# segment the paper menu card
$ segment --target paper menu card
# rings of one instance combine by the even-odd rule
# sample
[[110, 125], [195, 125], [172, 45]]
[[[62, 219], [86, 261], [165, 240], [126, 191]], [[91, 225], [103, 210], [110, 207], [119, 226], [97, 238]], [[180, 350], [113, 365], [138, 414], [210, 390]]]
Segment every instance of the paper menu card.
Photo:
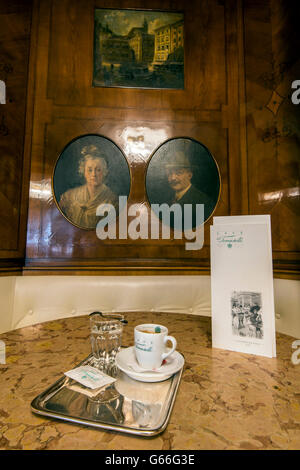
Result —
[[275, 320], [273, 278], [270, 215], [264, 215], [253, 216], [241, 216], [213, 217], [213, 224], [210, 228], [211, 242], [211, 290], [212, 312], [212, 346], [219, 348], [271, 357], [276, 357]]

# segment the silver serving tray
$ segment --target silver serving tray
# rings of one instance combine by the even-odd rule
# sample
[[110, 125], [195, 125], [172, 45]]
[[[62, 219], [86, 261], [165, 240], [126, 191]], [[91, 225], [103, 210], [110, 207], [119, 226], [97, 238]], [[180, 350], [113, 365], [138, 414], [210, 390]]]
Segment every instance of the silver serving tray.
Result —
[[[32, 412], [47, 417], [107, 430], [120, 432], [147, 437], [152, 437], [164, 431], [168, 423], [171, 413], [182, 374], [183, 368], [165, 381], [152, 383], [136, 381], [120, 370], [116, 370], [116, 382], [102, 389], [96, 396], [92, 397], [84, 393], [94, 393], [66, 376], [62, 377], [34, 399], [31, 403]], [[78, 365], [92, 364], [92, 356], [90, 355]]]

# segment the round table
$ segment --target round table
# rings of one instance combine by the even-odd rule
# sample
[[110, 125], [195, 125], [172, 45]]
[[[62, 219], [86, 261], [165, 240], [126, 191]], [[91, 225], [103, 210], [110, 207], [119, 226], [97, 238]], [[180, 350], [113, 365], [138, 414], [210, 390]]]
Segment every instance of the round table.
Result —
[[170, 334], [177, 338], [179, 351], [185, 356], [184, 370], [172, 413], [166, 431], [152, 439], [102, 430], [51, 419], [33, 414], [30, 407], [31, 401], [69, 370], [79, 364], [90, 352], [88, 316], [62, 319], [30, 326], [0, 335], [6, 346], [6, 364], [0, 364], [0, 449], [44, 449], [55, 450], [66, 449], [141, 450], [256, 449], [300, 449], [300, 365], [295, 365], [291, 360], [293, 338], [282, 334], [276, 334], [277, 358], [269, 358], [211, 348], [211, 318], [171, 313], [131, 312], [124, 314], [128, 322], [124, 330], [123, 346], [133, 345], [133, 330], [135, 325], [143, 323], [158, 323], [167, 326]]

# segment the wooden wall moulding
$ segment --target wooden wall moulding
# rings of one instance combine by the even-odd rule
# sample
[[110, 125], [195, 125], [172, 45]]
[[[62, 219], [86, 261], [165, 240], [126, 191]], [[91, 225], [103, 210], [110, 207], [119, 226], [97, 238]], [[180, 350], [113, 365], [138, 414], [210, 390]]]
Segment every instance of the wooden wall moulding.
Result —
[[[147, 207], [146, 170], [152, 155], [164, 142], [176, 138], [188, 138], [204, 144], [215, 158], [221, 176], [221, 192], [214, 215], [242, 214], [268, 212], [268, 207], [255, 204], [258, 194], [265, 192], [267, 178], [263, 171], [258, 179], [255, 172], [265, 147], [254, 156], [253, 146], [258, 137], [253, 133], [250, 104], [255, 91], [250, 82], [255, 64], [249, 63], [252, 50], [248, 40], [252, 12], [251, 1], [178, 1], [171, 5], [167, 0], [121, 1], [122, 9], [181, 11], [184, 16], [184, 88], [175, 90], [116, 87], [93, 87], [94, 8], [120, 9], [120, 2], [116, 0], [90, 0], [73, 2], [69, 0], [41, 0], [35, 3], [35, 20], [33, 27], [36, 37], [31, 56], [36, 60], [30, 64], [35, 73], [35, 87], [31, 90], [34, 109], [32, 131], [28, 138], [31, 142], [31, 170], [26, 259], [26, 270], [86, 270], [131, 269], [136, 272], [142, 269], [184, 270], [194, 272], [209, 272], [209, 220], [205, 223], [204, 246], [200, 251], [186, 251], [183, 240], [124, 239], [100, 240], [95, 233], [71, 224], [62, 214], [56, 204], [51, 184], [53, 172], [59, 156], [69, 143], [80, 136], [93, 134], [108, 139], [117, 145], [126, 158], [129, 167], [131, 182], [128, 204], [139, 204], [142, 212]], [[290, 248], [288, 239], [279, 242], [275, 235], [274, 261], [285, 260]], [[276, 230], [279, 222], [276, 215], [272, 221]], [[297, 253], [296, 244], [292, 240], [292, 251]]]
[[[177, 2], [176, 9], [170, 9], [169, 2], [137, 2], [135, 8], [183, 12], [185, 25], [185, 81], [183, 90], [92, 87], [93, 58], [93, 32], [94, 8], [119, 8], [118, 1], [102, 2], [82, 2], [56, 1], [48, 2], [41, 0], [39, 4], [39, 20], [36, 26], [38, 32], [36, 69], [35, 106], [32, 141], [32, 164], [26, 266], [35, 269], [39, 266], [60, 267], [117, 268], [118, 266], [142, 268], [194, 269], [209, 268], [209, 227], [206, 223], [204, 248], [200, 251], [186, 251], [184, 240], [173, 239], [167, 240], [137, 239], [99, 240], [94, 231], [85, 230], [69, 222], [58, 209], [51, 186], [52, 175], [59, 155], [68, 144], [80, 136], [93, 134], [112, 141], [120, 148], [128, 162], [132, 184], [127, 205], [138, 204], [143, 212], [148, 204], [145, 185], [146, 169], [152, 154], [161, 144], [169, 139], [180, 137], [188, 137], [204, 144], [216, 159], [222, 182], [222, 192], [216, 211], [229, 212], [228, 169], [228, 131], [224, 124], [222, 106], [226, 101], [226, 57], [224, 43], [224, 6], [216, 2], [201, 5], [197, 2]], [[122, 2], [122, 8], [133, 8], [132, 1]], [[220, 59], [216, 65], [214, 58], [217, 54]]]
[[25, 252], [29, 172], [29, 160], [24, 157], [25, 115], [26, 110], [28, 67], [31, 23], [32, 4], [31, 0], [20, 2], [13, 0], [9, 2], [0, 1], [0, 10], [1, 33], [0, 42], [0, 78], [5, 84], [6, 96], [5, 103], [0, 105], [0, 154], [1, 158], [0, 181], [0, 273], [8, 272], [10, 266], [13, 271], [24, 264]]
[[300, 39], [297, 33], [298, 27], [294, 9], [292, 4], [281, 0], [261, 2], [254, 0], [246, 0], [244, 4], [245, 60], [246, 120], [249, 204], [249, 214], [271, 213], [273, 260], [275, 271], [281, 275], [296, 274], [300, 272], [300, 240], [299, 236], [300, 224], [300, 179], [300, 157], [299, 131], [300, 109], [291, 102], [291, 82], [300, 76], [300, 64], [299, 55]]

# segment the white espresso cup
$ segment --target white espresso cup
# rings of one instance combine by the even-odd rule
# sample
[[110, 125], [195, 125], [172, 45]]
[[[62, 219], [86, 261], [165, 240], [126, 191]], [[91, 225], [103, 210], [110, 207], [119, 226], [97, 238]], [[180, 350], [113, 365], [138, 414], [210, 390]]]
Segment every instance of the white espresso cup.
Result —
[[[160, 367], [163, 361], [175, 351], [177, 344], [176, 339], [172, 336], [168, 336], [168, 329], [164, 326], [156, 324], [142, 324], [135, 327], [134, 332], [134, 348], [137, 361], [140, 366], [146, 369], [155, 369]], [[168, 340], [172, 343], [172, 348], [168, 349], [165, 347]]]

